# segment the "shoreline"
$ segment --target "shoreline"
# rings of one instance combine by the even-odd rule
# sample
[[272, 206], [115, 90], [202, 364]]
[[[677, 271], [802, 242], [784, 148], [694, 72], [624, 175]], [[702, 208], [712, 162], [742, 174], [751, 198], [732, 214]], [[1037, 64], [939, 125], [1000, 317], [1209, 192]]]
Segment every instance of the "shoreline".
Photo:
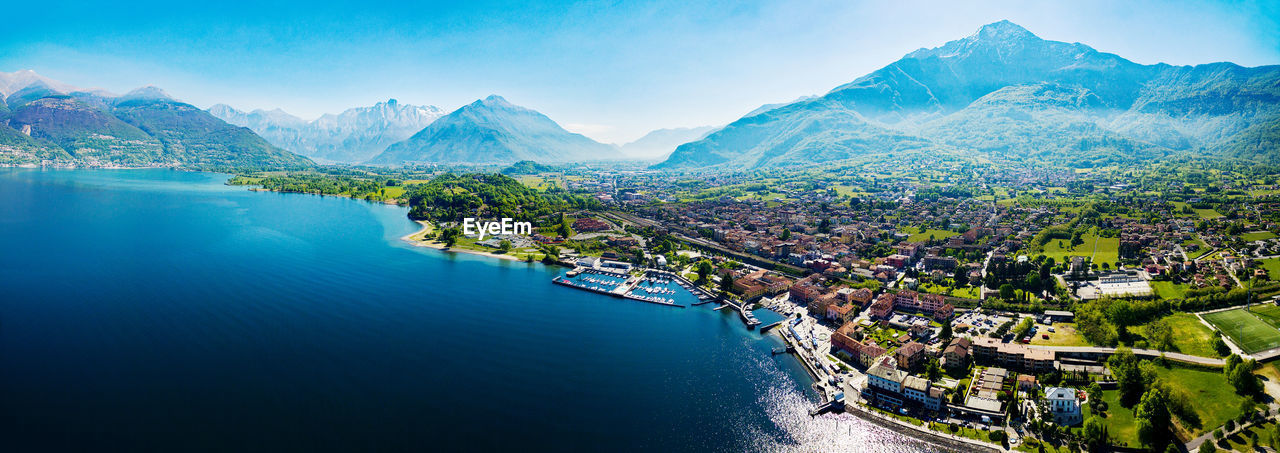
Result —
[[[248, 191], [288, 194], [297, 194], [310, 195], [324, 197], [333, 197], [344, 198], [378, 204], [382, 204], [394, 206], [407, 206], [400, 203], [399, 199], [391, 199], [379, 201], [357, 198], [348, 194], [329, 194], [310, 192], [301, 192], [277, 190], [268, 189], [260, 186], [249, 185]], [[234, 187], [247, 186], [242, 184], [234, 184], [224, 183], [224, 185]]]
[[525, 262], [525, 261], [510, 255], [504, 254], [496, 254], [473, 250], [447, 247], [444, 243], [436, 240], [424, 241], [423, 238], [433, 229], [428, 221], [414, 220], [414, 221], [423, 227], [418, 231], [401, 237], [400, 240], [416, 247], [423, 247], [445, 252], [474, 255], [518, 262]]
[[[910, 438], [940, 447], [965, 451], [981, 449], [985, 451], [995, 452], [1012, 451], [1005, 449], [1000, 445], [934, 430], [925, 425], [916, 425], [880, 414], [871, 409], [862, 407], [860, 398], [851, 401], [850, 395], [846, 394], [841, 412]], [[798, 341], [783, 331], [769, 332], [779, 337], [791, 348], [795, 351], [787, 354], [802, 365], [811, 381], [811, 387], [821, 382], [814, 366], [799, 352], [803, 347]], [[826, 396], [819, 391], [819, 400], [826, 403]]]

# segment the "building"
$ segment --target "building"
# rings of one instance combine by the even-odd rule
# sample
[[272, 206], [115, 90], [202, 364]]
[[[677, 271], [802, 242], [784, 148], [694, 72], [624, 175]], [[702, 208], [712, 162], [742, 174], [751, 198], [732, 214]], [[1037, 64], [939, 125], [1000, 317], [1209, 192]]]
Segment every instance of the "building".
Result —
[[1081, 406], [1075, 389], [1070, 388], [1050, 387], [1045, 390], [1045, 399], [1047, 400], [1049, 409], [1053, 416], [1055, 423], [1064, 426], [1073, 426], [1082, 422]]
[[948, 319], [953, 315], [954, 307], [950, 304], [946, 302], [945, 296], [934, 294], [923, 294], [913, 291], [905, 290], [897, 293], [894, 298], [894, 309], [904, 311], [921, 312], [940, 320]]
[[922, 262], [925, 271], [940, 270], [949, 273], [953, 271], [957, 268], [959, 263], [954, 257], [940, 256], [927, 256], [923, 258]]
[[894, 306], [895, 295], [888, 293], [882, 293], [871, 305], [869, 309], [871, 317], [875, 318], [886, 319], [891, 316]]
[[1022, 374], [1018, 376], [1017, 384], [1018, 391], [1029, 392], [1039, 387], [1036, 376], [1028, 374]]
[[856, 304], [860, 307], [865, 307], [873, 301], [873, 293], [870, 289], [864, 288], [857, 288], [859, 289], [854, 289], [848, 292], [845, 300], [850, 303]]
[[856, 323], [847, 322], [835, 331], [830, 338], [833, 353], [840, 351], [847, 353], [855, 360], [859, 360], [861, 345], [857, 338], [859, 327]]
[[832, 303], [827, 306], [826, 319], [841, 322], [847, 322], [857, 317], [858, 311], [854, 305], [846, 303]]
[[945, 401], [943, 389], [932, 386], [930, 381], [921, 377], [913, 376], [896, 368], [892, 359], [886, 357], [867, 370], [868, 379], [864, 394], [868, 399], [883, 405], [899, 407], [905, 403], [910, 402], [931, 411], [938, 411], [942, 409]]
[[1052, 310], [1047, 310], [1042, 314], [1052, 322], [1071, 322], [1074, 318], [1074, 313], [1070, 311]]
[[950, 368], [959, 368], [967, 365], [971, 347], [971, 341], [967, 338], [955, 338], [944, 348], [940, 362], [943, 367]]
[[1016, 369], [1028, 372], [1048, 372], [1055, 369], [1055, 355], [1051, 350], [1035, 349], [1019, 343], [1005, 343], [997, 339], [986, 337], [980, 337], [972, 341], [972, 353], [976, 360], [994, 363], [1006, 368]]
[[590, 232], [605, 231], [610, 229], [609, 224], [594, 218], [585, 217], [583, 218], [579, 218], [575, 220], [572, 226], [573, 230], [581, 232]]
[[885, 264], [893, 267], [899, 269], [901, 269], [907, 265], [910, 261], [910, 257], [903, 255], [899, 254], [895, 254], [889, 256], [884, 259]]
[[887, 358], [882, 360], [867, 370], [867, 383], [869, 387], [896, 394], [901, 392], [903, 379], [907, 376], [907, 373], [898, 369], [892, 365], [892, 361]]
[[915, 402], [927, 409], [933, 411], [937, 411], [941, 409], [944, 391], [942, 389], [932, 387], [931, 382], [924, 378], [909, 375], [905, 377], [902, 383], [903, 393], [907, 400]]
[[973, 340], [973, 355], [975, 360], [991, 362], [1009, 369], [1020, 370], [1032, 372], [1045, 372], [1055, 370], [1053, 352], [1046, 349], [1036, 349], [1028, 347], [1020, 343], [1006, 343], [994, 338], [983, 337]]
[[924, 345], [913, 341], [904, 345], [897, 350], [895, 354], [895, 358], [900, 369], [908, 371], [915, 370], [924, 361]]

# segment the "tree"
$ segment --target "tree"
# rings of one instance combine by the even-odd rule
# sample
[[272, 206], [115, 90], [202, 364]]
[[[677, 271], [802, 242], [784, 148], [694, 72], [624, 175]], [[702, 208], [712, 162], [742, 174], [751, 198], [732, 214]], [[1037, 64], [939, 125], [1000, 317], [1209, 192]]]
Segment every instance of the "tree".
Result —
[[571, 224], [567, 218], [563, 218], [562, 220], [556, 228], [556, 232], [562, 237], [567, 238], [574, 236], [574, 231], [572, 229]]
[[1105, 451], [1109, 443], [1109, 434], [1104, 420], [1097, 415], [1093, 415], [1085, 422], [1082, 435], [1088, 451], [1093, 452]]
[[1174, 333], [1171, 327], [1164, 319], [1150, 322], [1145, 328], [1145, 333], [1149, 344], [1157, 350], [1168, 351], [1173, 348]]
[[730, 273], [725, 273], [727, 274], [723, 275], [720, 281], [719, 288], [721, 292], [721, 295], [726, 295], [732, 290], [733, 286], [734, 279]]
[[1006, 283], [999, 287], [999, 294], [1000, 298], [1006, 300], [1010, 300], [1014, 299], [1016, 294], [1015, 289], [1011, 284]]
[[1029, 333], [1034, 326], [1033, 318], [1027, 317], [1022, 320], [1013, 330], [1015, 338], [1019, 338]]
[[448, 228], [441, 231], [440, 236], [440, 240], [444, 242], [447, 247], [453, 247], [457, 242], [459, 236], [461, 236], [461, 230], [455, 227], [456, 228]]
[[1199, 453], [1213, 453], [1219, 450], [1214, 446], [1212, 442], [1207, 440], [1202, 443], [1198, 450]]
[[791, 231], [787, 228], [784, 227], [780, 235], [780, 239], [785, 241], [790, 239], [792, 235]]
[[1139, 361], [1129, 348], [1122, 346], [1106, 361], [1113, 375], [1116, 379], [1120, 395], [1121, 405], [1129, 407], [1138, 402], [1145, 388], [1146, 383], [1139, 366]]
[[1227, 380], [1236, 390], [1240, 395], [1257, 395], [1261, 388], [1258, 379], [1252, 372], [1256, 366], [1256, 362], [1252, 360], [1243, 361], [1239, 356], [1232, 354], [1226, 360], [1224, 371]]
[[1216, 353], [1221, 356], [1225, 356], [1230, 353], [1230, 349], [1221, 336], [1219, 335], [1214, 337], [1213, 343], [1213, 347]]
[[1102, 412], [1103, 400], [1102, 402], [1103, 394], [1099, 383], [1095, 381], [1090, 383], [1086, 390], [1088, 397], [1088, 403], [1092, 413], [1098, 414]]
[[943, 374], [941, 367], [940, 367], [938, 359], [931, 359], [926, 366], [926, 377], [931, 381], [936, 381], [940, 380]]
[[506, 253], [510, 251], [512, 247], [512, 243], [508, 240], [502, 239], [499, 244], [498, 250], [504, 253]]
[[699, 283], [703, 283], [707, 281], [710, 275], [714, 270], [714, 268], [710, 261], [706, 260], [702, 260], [696, 265], [695, 269], [697, 273]]
[[942, 322], [941, 330], [939, 334], [939, 338], [944, 342], [950, 341], [953, 337], [952, 322], [950, 318], [948, 318]]
[[1168, 441], [1168, 428], [1171, 417], [1168, 405], [1168, 395], [1163, 385], [1155, 385], [1144, 393], [1135, 411], [1135, 418], [1139, 440], [1145, 445], [1153, 446], [1156, 451]]

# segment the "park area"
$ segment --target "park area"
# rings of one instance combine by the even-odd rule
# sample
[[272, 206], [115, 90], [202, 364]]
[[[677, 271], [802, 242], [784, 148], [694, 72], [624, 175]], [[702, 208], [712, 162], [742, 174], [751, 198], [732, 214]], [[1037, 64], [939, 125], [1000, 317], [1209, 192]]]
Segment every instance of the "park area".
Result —
[[[1261, 315], [1256, 316], [1246, 308], [1240, 308], [1201, 315], [1204, 319], [1216, 327], [1248, 354], [1280, 347], [1280, 332], [1274, 325], [1280, 318], [1280, 312], [1275, 311], [1276, 307], [1259, 308], [1263, 311]], [[1263, 317], [1269, 319], [1270, 323], [1264, 321]]]

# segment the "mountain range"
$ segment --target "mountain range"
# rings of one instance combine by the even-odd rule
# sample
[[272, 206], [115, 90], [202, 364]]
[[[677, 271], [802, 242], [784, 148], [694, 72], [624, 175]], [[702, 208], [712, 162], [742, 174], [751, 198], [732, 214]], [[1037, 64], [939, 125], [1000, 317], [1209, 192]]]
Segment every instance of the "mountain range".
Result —
[[407, 139], [390, 146], [368, 162], [379, 165], [397, 165], [407, 163], [440, 163], [509, 164], [527, 160], [543, 163], [594, 161], [620, 158], [621, 154], [616, 146], [600, 143], [584, 136], [566, 131], [555, 122], [539, 112], [512, 104], [500, 96], [493, 95], [462, 107], [440, 118]]
[[0, 112], [0, 165], [31, 165], [45, 163], [103, 166], [168, 166], [198, 169], [295, 168], [313, 166], [313, 161], [274, 147], [248, 129], [230, 125], [191, 105], [175, 100], [158, 88], [144, 87], [119, 96], [100, 90], [85, 90], [47, 79], [30, 71], [20, 71], [13, 73], [0, 73], [0, 85], [4, 98]]
[[763, 106], [723, 127], [661, 129], [620, 147], [567, 131], [543, 114], [491, 95], [446, 114], [439, 108], [388, 101], [306, 121], [278, 109], [244, 112], [219, 103], [205, 111], [177, 100], [157, 87], [144, 87], [122, 95], [72, 86], [28, 71], [0, 74], [0, 165], [52, 163], [116, 166], [168, 166], [192, 168], [293, 168], [314, 166], [313, 161], [386, 165], [413, 163], [469, 164], [558, 163], [623, 159], [665, 159], [652, 168], [684, 170], [732, 170], [801, 166], [893, 153], [939, 153], [1082, 167], [1183, 155], [1217, 156], [1280, 164], [1280, 66], [1245, 67], [1225, 62], [1190, 66], [1142, 65], [1082, 44], [1045, 40], [1009, 21], [984, 25], [974, 35], [910, 53], [895, 62], [822, 94]]
[[388, 146], [401, 141], [418, 132], [445, 113], [435, 106], [420, 106], [400, 103], [393, 99], [367, 107], [350, 108], [338, 114], [326, 114], [310, 123], [279, 109], [244, 112], [221, 103], [209, 108], [210, 113], [228, 123], [249, 128], [274, 145], [322, 162], [349, 163], [365, 162], [385, 150]]
[[1273, 147], [1280, 122], [1280, 66], [1244, 67], [1227, 62], [1192, 66], [1142, 65], [1082, 44], [1044, 40], [1008, 20], [983, 26], [976, 34], [930, 49], [920, 49], [891, 64], [819, 96], [756, 110], [702, 139], [681, 145], [657, 169], [740, 169], [798, 166], [884, 153], [933, 151], [984, 154], [995, 158], [1028, 159], [1082, 167], [1187, 153], [1280, 160]]

